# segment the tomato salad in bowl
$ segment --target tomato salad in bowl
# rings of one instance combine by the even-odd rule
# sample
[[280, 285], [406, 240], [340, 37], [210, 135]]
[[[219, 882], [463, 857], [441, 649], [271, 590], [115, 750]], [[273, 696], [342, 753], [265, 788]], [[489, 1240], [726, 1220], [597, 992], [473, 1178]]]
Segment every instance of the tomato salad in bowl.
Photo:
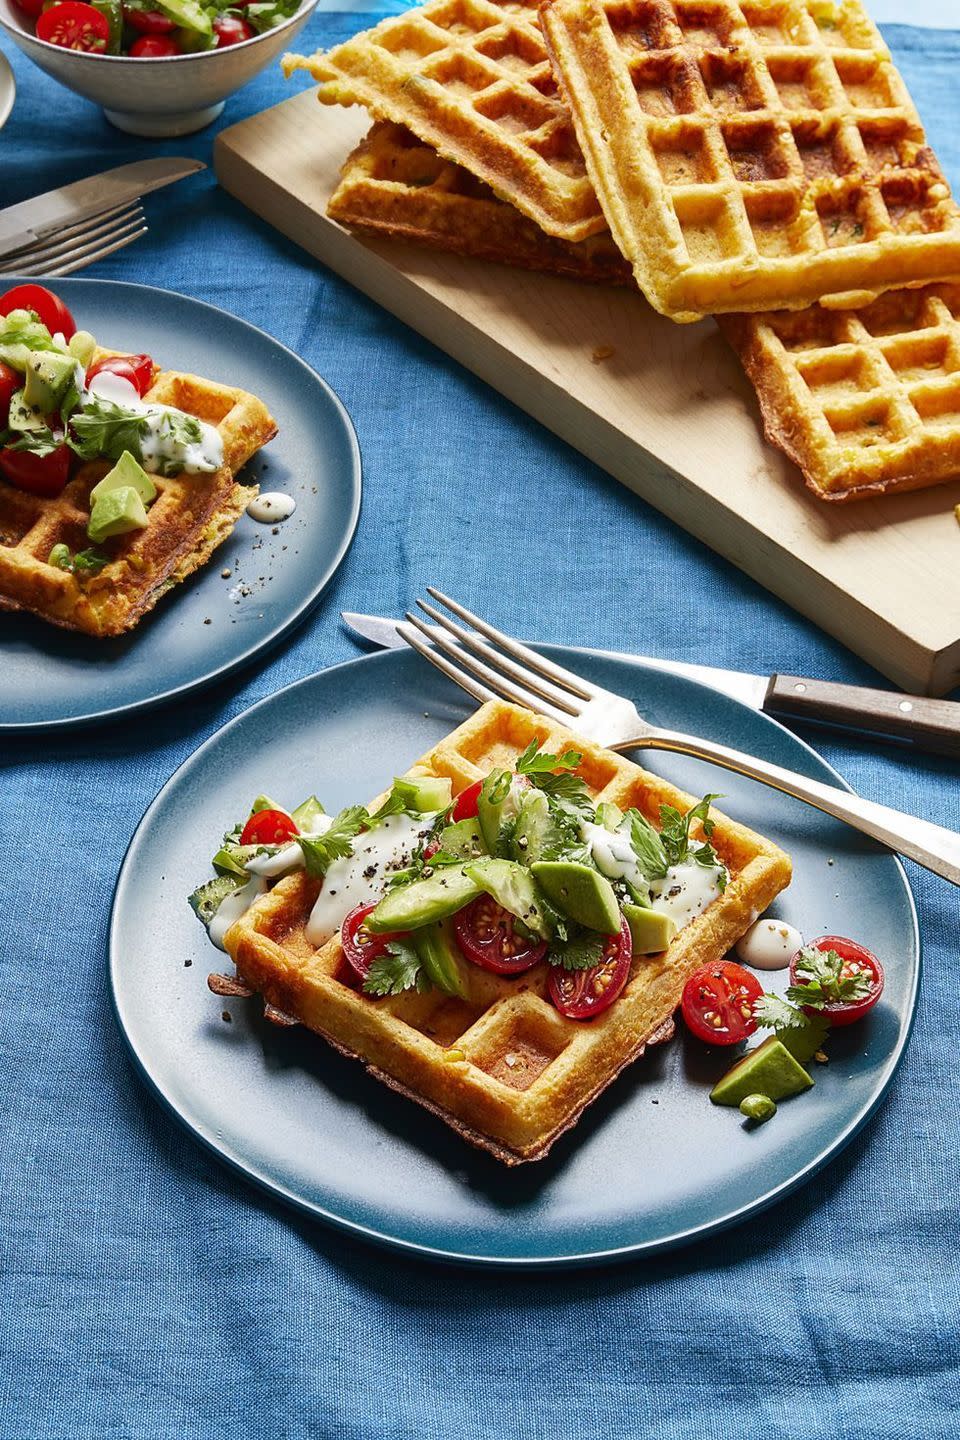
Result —
[[91, 54], [152, 58], [180, 55], [229, 46], [251, 39], [290, 18], [299, 7], [298, 0], [221, 0], [217, 3], [200, 4], [198, 0], [84, 0], [14, 0], [19, 10], [34, 20], [37, 39], [63, 48]]

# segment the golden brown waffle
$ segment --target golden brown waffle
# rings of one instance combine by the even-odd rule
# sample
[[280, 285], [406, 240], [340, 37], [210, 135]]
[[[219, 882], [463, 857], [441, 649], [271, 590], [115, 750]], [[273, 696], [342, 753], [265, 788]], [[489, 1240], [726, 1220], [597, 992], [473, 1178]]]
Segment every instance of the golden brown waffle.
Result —
[[632, 272], [607, 231], [578, 242], [567, 242], [548, 235], [513, 206], [498, 199], [490, 188], [452, 161], [443, 159], [404, 127], [383, 121], [377, 122], [344, 164], [339, 183], [328, 204], [327, 214], [338, 222], [367, 233], [409, 240], [468, 256], [593, 282], [632, 284]]
[[825, 296], [840, 306], [867, 300], [884, 288], [960, 276], [960, 218], [905, 87], [860, 0], [593, 0], [549, 0], [540, 10], [544, 36], [563, 85], [588, 168], [614, 237], [633, 265], [637, 283], [656, 308], [676, 320], [691, 321], [710, 313], [799, 308]]
[[939, 484], [960, 476], [960, 285], [947, 285], [888, 292], [856, 312], [829, 311], [817, 306], [805, 311], [718, 317], [722, 331], [738, 354], [759, 398], [766, 436], [800, 467], [810, 488], [824, 500], [845, 501]]
[[116, 635], [133, 627], [164, 593], [203, 565], [232, 529], [256, 489], [238, 484], [234, 477], [249, 458], [276, 433], [276, 425], [263, 403], [252, 394], [187, 374], [159, 370], [145, 399], [177, 407], [217, 427], [224, 441], [224, 464], [216, 473], [153, 478], [159, 494], [148, 510], [148, 527], [106, 541], [96, 547], [111, 560], [98, 574], [80, 578], [47, 562], [53, 545], [64, 542], [74, 554], [92, 546], [87, 536], [90, 491], [112, 465], [100, 460], [81, 465], [58, 498], [43, 498], [21, 492], [0, 478], [0, 608], [28, 610], [58, 625], [98, 636]]
[[387, 20], [329, 52], [308, 57], [285, 56], [285, 74], [304, 68], [320, 82], [319, 99], [324, 104], [364, 105], [374, 117], [405, 125], [440, 154], [462, 165], [549, 234], [573, 242], [606, 229], [565, 104], [560, 99], [538, 23], [536, 5], [485, 0], [430, 0], [423, 6]]
[[[375, 999], [358, 992], [337, 937], [317, 951], [305, 939], [304, 928], [319, 885], [301, 872], [282, 880], [227, 932], [225, 943], [244, 984], [262, 995], [273, 1018], [294, 1017], [346, 1054], [361, 1059], [375, 1076], [436, 1113], [464, 1137], [509, 1164], [538, 1159], [624, 1067], [649, 1045], [669, 1036], [684, 982], [698, 966], [720, 958], [790, 881], [790, 860], [776, 845], [713, 811], [717, 824], [711, 840], [732, 874], [725, 893], [679, 932], [663, 954], [635, 959], [626, 989], [609, 1009], [587, 1024], [564, 1019], [546, 997], [547, 966], [542, 964], [512, 980], [466, 964], [470, 997], [464, 1001], [433, 991]], [[580, 771], [593, 795], [626, 807], [636, 805], [656, 824], [663, 802], [687, 809], [694, 801], [663, 780], [523, 709], [491, 701], [413, 766], [410, 774], [450, 776], [455, 795], [495, 767], [509, 767], [534, 736], [552, 751], [574, 746], [584, 753]], [[223, 994], [224, 978], [211, 976], [211, 987]]]

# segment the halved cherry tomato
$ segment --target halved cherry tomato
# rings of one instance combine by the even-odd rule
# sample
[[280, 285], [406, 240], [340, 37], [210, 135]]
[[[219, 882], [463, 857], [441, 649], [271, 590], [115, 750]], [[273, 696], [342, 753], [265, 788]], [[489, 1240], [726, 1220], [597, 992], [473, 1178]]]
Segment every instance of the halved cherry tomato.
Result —
[[683, 990], [681, 1004], [683, 1017], [689, 1029], [700, 1039], [710, 1044], [729, 1045], [738, 1043], [757, 1030], [757, 1022], [753, 1013], [753, 1006], [763, 993], [761, 983], [754, 974], [734, 962], [720, 961], [702, 967], [689, 978]]
[[[832, 1026], [846, 1026], [861, 1018], [876, 1004], [884, 988], [884, 973], [880, 962], [874, 954], [856, 942], [844, 937], [826, 935], [813, 940], [808, 947], [823, 951], [834, 950], [842, 958], [841, 979], [862, 973], [867, 977], [871, 987], [868, 994], [861, 999], [847, 1002], [841, 1001], [825, 1004], [818, 1012], [828, 1017]], [[790, 963], [790, 984], [802, 983], [804, 976], [797, 974], [798, 953]], [[806, 1007], [812, 1013], [819, 1013], [811, 1007]]]
[[14, 0], [19, 8], [29, 15], [36, 17], [41, 13], [45, 0]]
[[42, 456], [26, 451], [20, 451], [10, 448], [0, 450], [0, 473], [17, 488], [29, 493], [45, 497], [53, 497], [60, 494], [68, 480], [73, 456], [72, 452], [66, 445], [62, 445], [48, 455]]
[[171, 34], [176, 28], [176, 22], [161, 11], [144, 11], [123, 5], [123, 21], [140, 34], [152, 35]]
[[250, 816], [241, 833], [240, 845], [256, 844], [261, 845], [285, 844], [300, 833], [296, 824], [290, 816], [282, 811], [274, 809], [264, 809]]
[[423, 858], [424, 862], [429, 861], [441, 848], [439, 840], [432, 840], [423, 848]]
[[459, 947], [466, 958], [486, 970], [499, 974], [516, 975], [529, 969], [543, 959], [548, 944], [517, 933], [514, 917], [488, 895], [481, 895], [457, 914], [454, 920], [454, 928]]
[[256, 33], [252, 25], [239, 17], [223, 15], [213, 20], [213, 29], [217, 37], [217, 48], [221, 48], [253, 38]]
[[0, 428], [5, 428], [8, 419], [10, 402], [14, 393], [20, 388], [23, 382], [22, 377], [15, 370], [0, 361]]
[[376, 903], [358, 905], [347, 916], [341, 925], [341, 939], [344, 955], [352, 969], [361, 980], [365, 980], [372, 963], [386, 953], [388, 945], [400, 937], [393, 933], [372, 934], [363, 923], [367, 917], [376, 907]]
[[105, 372], [117, 375], [133, 384], [142, 397], [149, 388], [153, 375], [153, 359], [148, 355], [143, 354], [134, 356], [117, 356], [105, 358], [97, 362], [88, 369], [86, 376], [87, 387], [94, 377]]
[[458, 795], [452, 809], [451, 818], [455, 822], [476, 817], [478, 812], [477, 803], [483, 783], [480, 779], [468, 787]]
[[164, 35], [144, 35], [134, 42], [129, 51], [130, 56], [137, 58], [158, 58], [179, 55], [182, 49], [172, 37]]
[[568, 1018], [578, 1020], [589, 1020], [606, 1010], [617, 998], [623, 989], [629, 976], [632, 953], [632, 936], [626, 919], [621, 917], [620, 934], [606, 937], [602, 962], [587, 970], [568, 971], [559, 966], [551, 966], [548, 981], [548, 993], [555, 1007]]
[[5, 316], [18, 309], [32, 310], [52, 334], [60, 332], [67, 341], [76, 333], [76, 326], [70, 311], [58, 296], [44, 286], [29, 283], [13, 287], [0, 297], [0, 316]]
[[39, 39], [63, 48], [88, 53], [105, 53], [109, 40], [109, 23], [106, 17], [93, 6], [81, 0], [63, 0], [63, 2], [42, 13], [37, 20], [36, 33]]

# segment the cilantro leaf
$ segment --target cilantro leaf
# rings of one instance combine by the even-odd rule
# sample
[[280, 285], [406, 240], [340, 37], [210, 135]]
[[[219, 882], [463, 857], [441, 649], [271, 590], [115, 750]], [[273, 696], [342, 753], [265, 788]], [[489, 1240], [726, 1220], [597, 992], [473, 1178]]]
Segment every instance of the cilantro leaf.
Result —
[[395, 995], [414, 988], [422, 992], [429, 988], [429, 982], [422, 971], [420, 958], [410, 944], [398, 939], [390, 942], [386, 948], [386, 953], [373, 961], [362, 986], [364, 993], [376, 996]]
[[603, 938], [590, 934], [571, 939], [562, 944], [552, 943], [546, 957], [550, 964], [560, 967], [568, 971], [589, 970], [602, 961], [605, 945]]
[[48, 426], [42, 425], [26, 431], [7, 430], [0, 434], [0, 446], [19, 452], [29, 452], [42, 458], [54, 452], [64, 443], [62, 438], [58, 438]]
[[574, 771], [583, 759], [582, 753], [569, 749], [559, 755], [539, 751], [540, 741], [534, 738], [523, 753], [517, 759], [515, 766], [516, 773], [530, 776], [557, 771]]
[[804, 947], [799, 953], [795, 967], [798, 981], [788, 988], [787, 994], [790, 1000], [819, 1009], [831, 1003], [850, 1003], [866, 998], [872, 988], [872, 977], [863, 970], [843, 976], [844, 959], [834, 950], [821, 951], [813, 947]]
[[83, 410], [75, 412], [71, 417], [72, 438], [68, 442], [77, 455], [86, 460], [101, 457], [119, 460], [124, 450], [129, 450], [139, 464], [143, 460], [141, 439], [149, 427], [149, 416], [127, 410], [111, 401], [97, 398], [87, 402]]
[[352, 840], [369, 822], [369, 815], [365, 807], [357, 805], [342, 810], [334, 819], [329, 829], [323, 835], [295, 837], [303, 853], [307, 873], [316, 879], [322, 877], [334, 860], [350, 856], [353, 852]]
[[753, 1013], [759, 1025], [773, 1029], [778, 1032], [789, 1029], [801, 1029], [809, 1018], [805, 1015], [804, 1011], [783, 997], [772, 994], [764, 994], [753, 1004]]
[[[709, 808], [713, 800], [720, 798], [718, 794], [707, 794], [684, 814], [671, 805], [661, 805], [661, 839], [670, 865], [682, 864], [687, 860], [690, 852], [690, 828], [693, 821], [700, 820], [708, 842], [714, 830], [714, 823], [709, 817]], [[692, 857], [702, 864], [709, 865], [716, 864], [716, 857], [711, 846], [701, 844]], [[699, 858], [704, 850], [710, 851], [710, 858]]]
[[822, 1048], [830, 1029], [828, 1018], [820, 1014], [808, 1015], [804, 1010], [782, 997], [771, 994], [764, 994], [754, 1003], [753, 1012], [759, 1026], [773, 1029], [781, 1041], [799, 1063], [805, 1064]]
[[639, 868], [647, 880], [663, 879], [666, 875], [668, 867], [667, 854], [660, 834], [638, 809], [631, 807], [626, 813], [626, 818], [629, 823], [630, 842], [636, 856]]

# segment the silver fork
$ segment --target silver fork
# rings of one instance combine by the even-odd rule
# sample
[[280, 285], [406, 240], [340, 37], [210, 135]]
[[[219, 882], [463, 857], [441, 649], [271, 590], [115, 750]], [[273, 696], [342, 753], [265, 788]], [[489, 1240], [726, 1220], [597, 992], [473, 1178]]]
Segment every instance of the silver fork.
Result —
[[617, 751], [649, 748], [679, 753], [705, 760], [766, 784], [815, 807], [861, 831], [960, 886], [960, 834], [706, 739], [658, 728], [645, 721], [629, 699], [602, 688], [542, 656], [496, 628], [431, 586], [427, 593], [465, 624], [457, 623], [432, 604], [418, 599], [417, 604], [436, 624], [436, 629], [409, 612], [396, 629], [407, 643], [480, 702], [502, 697], [531, 709], [578, 732], [590, 740]]
[[113, 253], [145, 234], [148, 228], [140, 202], [124, 202], [57, 232], [56, 237], [42, 243], [29, 245], [4, 255], [0, 264], [0, 275], [22, 273], [39, 276], [65, 276]]

